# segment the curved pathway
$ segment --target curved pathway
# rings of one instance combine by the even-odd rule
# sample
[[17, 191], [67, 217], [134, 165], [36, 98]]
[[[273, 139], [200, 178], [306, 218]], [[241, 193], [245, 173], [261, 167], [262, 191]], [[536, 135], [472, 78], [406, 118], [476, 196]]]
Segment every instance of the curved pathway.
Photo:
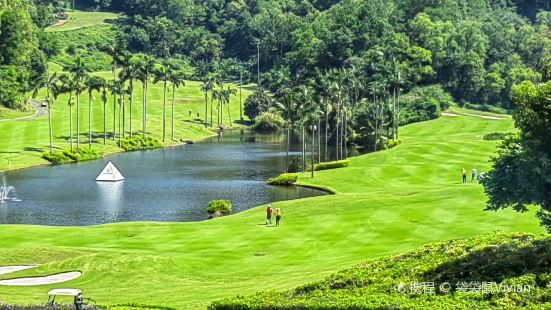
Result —
[[42, 107], [40, 102], [32, 100], [31, 103], [36, 112], [33, 115], [15, 118], [4, 119], [0, 119], [0, 122], [6, 121], [10, 121], [27, 120], [37, 118], [48, 114], [47, 109], [46, 107]]

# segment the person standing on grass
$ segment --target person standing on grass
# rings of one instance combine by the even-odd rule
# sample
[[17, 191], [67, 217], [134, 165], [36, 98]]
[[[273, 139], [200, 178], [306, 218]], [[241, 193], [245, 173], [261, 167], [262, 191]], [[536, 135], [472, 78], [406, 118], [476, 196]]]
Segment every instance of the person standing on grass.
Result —
[[474, 182], [475, 179], [477, 174], [477, 170], [476, 168], [472, 168], [471, 173], [472, 171], [471, 178], [471, 182]]
[[266, 225], [271, 224], [272, 224], [272, 218], [273, 210], [271, 204], [268, 204], [268, 206], [266, 210]]
[[276, 208], [275, 212], [276, 220], [276, 226], [280, 226], [280, 222], [282, 215], [281, 209], [280, 208]]
[[464, 168], [462, 168], [462, 174], [463, 180], [463, 184], [466, 184], [467, 182], [467, 170]]

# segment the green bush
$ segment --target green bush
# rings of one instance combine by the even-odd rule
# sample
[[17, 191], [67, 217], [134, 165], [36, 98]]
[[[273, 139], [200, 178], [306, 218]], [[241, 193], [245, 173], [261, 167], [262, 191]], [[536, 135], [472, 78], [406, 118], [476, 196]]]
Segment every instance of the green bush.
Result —
[[286, 174], [282, 174], [279, 176], [275, 178], [269, 179], [267, 182], [268, 185], [285, 186], [293, 185], [293, 184], [297, 182], [298, 178], [298, 174], [292, 173], [288, 173]]
[[331, 169], [344, 168], [349, 166], [350, 162], [349, 160], [340, 160], [338, 161], [326, 162], [318, 164], [317, 163], [314, 167], [315, 171], [327, 170]]
[[85, 148], [81, 148], [72, 152], [69, 150], [57, 151], [56, 150], [52, 156], [49, 151], [44, 153], [43, 153], [42, 157], [50, 162], [55, 165], [68, 163], [73, 162], [77, 162], [91, 160], [100, 158], [103, 156], [97, 150]]
[[[291, 156], [289, 159], [288, 167], [288, 171], [289, 173], [293, 173], [302, 172], [302, 156]], [[311, 167], [311, 159], [307, 156], [305, 165], [307, 170]]]
[[162, 145], [158, 140], [148, 137], [145, 139], [141, 136], [135, 136], [131, 138], [122, 139], [121, 142], [121, 147], [126, 151], [131, 151], [151, 149], [160, 148], [162, 147]]
[[208, 205], [207, 213], [212, 215], [213, 214], [217, 212], [219, 212], [223, 215], [228, 215], [232, 213], [232, 205], [230, 201], [222, 199], [218, 200], [213, 200], [209, 202], [209, 207]]
[[261, 114], [256, 117], [254, 122], [253, 129], [259, 131], [276, 131], [281, 129], [285, 127], [285, 122], [279, 114], [267, 112]]
[[273, 101], [267, 92], [262, 89], [256, 91], [245, 100], [244, 107], [244, 113], [249, 119], [254, 121], [260, 114], [268, 112], [270, 107], [273, 105]]
[[483, 138], [485, 140], [493, 141], [498, 140], [503, 140], [507, 137], [511, 135], [511, 133], [495, 132], [484, 135]]
[[390, 149], [395, 147], [401, 144], [401, 140], [397, 139], [392, 139], [390, 140], [385, 140], [384, 143], [384, 149]]
[[414, 87], [411, 91], [400, 98], [402, 108], [400, 115], [400, 125], [406, 125], [412, 123], [430, 120], [438, 118], [440, 115], [441, 111], [445, 110], [452, 106], [456, 105], [452, 96], [443, 89], [440, 84], [433, 85], [422, 87]]

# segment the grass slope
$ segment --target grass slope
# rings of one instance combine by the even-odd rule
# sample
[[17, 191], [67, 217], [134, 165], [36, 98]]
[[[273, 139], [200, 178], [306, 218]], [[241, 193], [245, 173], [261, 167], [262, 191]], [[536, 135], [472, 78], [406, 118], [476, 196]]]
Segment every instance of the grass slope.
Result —
[[497, 213], [483, 211], [485, 198], [481, 185], [474, 183], [460, 184], [460, 168], [476, 165], [480, 171], [488, 169], [488, 157], [494, 152], [495, 142], [482, 140], [485, 133], [513, 130], [510, 120], [495, 121], [472, 117], [443, 117], [438, 120], [406, 126], [401, 131], [402, 145], [390, 150], [353, 158], [348, 168], [318, 172], [313, 180], [304, 175], [299, 182], [332, 188], [337, 195], [277, 203], [273, 206], [282, 208], [284, 215], [282, 227], [263, 226], [264, 208], [260, 207], [232, 216], [200, 223], [124, 223], [87, 227], [49, 227], [18, 225], [1, 225], [2, 246], [0, 250], [0, 265], [45, 263], [37, 269], [23, 271], [1, 278], [47, 274], [73, 270], [83, 271], [83, 277], [64, 284], [35, 287], [0, 287], [0, 298], [8, 302], [29, 303], [42, 302], [48, 289], [61, 286], [81, 288], [101, 304], [118, 304], [131, 302], [169, 306], [179, 309], [206, 307], [212, 300], [265, 290], [282, 290], [322, 278], [343, 268], [369, 259], [403, 252], [433, 241], [468, 237], [496, 231], [521, 231], [543, 233], [533, 213], [519, 214], [509, 210]]
[[214, 309], [391, 309], [511, 309], [521, 307], [527, 309], [551, 309], [551, 291], [548, 286], [551, 275], [549, 269], [551, 262], [550, 238], [538, 239], [529, 234], [517, 233], [505, 234], [501, 233], [432, 244], [404, 254], [376, 259], [340, 272], [321, 281], [302, 286], [292, 291], [263, 293], [247, 297], [239, 297], [216, 302], [209, 308]]
[[[20, 121], [0, 121], [0, 171], [48, 163], [40, 156], [49, 149], [48, 120], [46, 115], [36, 119]], [[186, 86], [179, 88], [176, 93], [175, 108], [175, 135], [176, 139], [197, 140], [213, 134], [212, 129], [207, 129], [201, 122], [205, 116], [204, 95], [199, 88], [201, 83], [194, 81], [186, 81]], [[59, 97], [53, 105], [52, 117], [53, 121], [54, 145], [57, 149], [69, 149], [69, 116], [68, 95], [64, 94]], [[148, 98], [148, 125], [147, 129], [151, 137], [162, 140], [163, 87], [161, 83], [155, 85], [151, 83]], [[103, 106], [100, 93], [95, 92], [92, 107], [93, 148], [106, 153], [111, 153], [119, 151], [116, 141], [109, 141], [107, 145], [103, 146]], [[135, 81], [135, 87], [132, 114], [133, 129], [135, 133], [141, 132], [142, 126], [142, 101], [143, 95], [141, 83]], [[81, 142], [85, 148], [88, 142], [88, 94], [84, 92], [81, 96], [80, 119]], [[107, 132], [113, 132], [113, 99], [110, 95], [106, 106], [107, 120]], [[239, 120], [239, 95], [231, 97], [230, 110], [232, 122]], [[170, 109], [172, 92], [168, 92], [167, 97], [167, 145], [178, 143], [170, 141], [171, 124], [170, 119], [171, 114]], [[76, 143], [76, 104], [73, 108], [73, 127], [74, 140]], [[129, 103], [126, 97], [126, 109], [127, 113], [126, 130], [129, 131]], [[225, 126], [230, 124], [225, 104], [223, 118]], [[100, 72], [96, 74], [112, 80], [112, 73], [108, 72]], [[251, 91], [243, 88], [243, 103]], [[216, 124], [216, 108], [214, 108], [214, 124]], [[42, 91], [38, 99], [45, 95]], [[210, 101], [208, 115], [210, 121]], [[117, 134], [118, 132], [118, 114], [117, 116]], [[198, 112], [200, 120], [196, 118]]]
[[69, 31], [89, 27], [103, 25], [108, 25], [118, 18], [118, 16], [116, 13], [104, 12], [96, 12], [74, 11], [68, 11], [69, 18], [68, 22], [62, 25], [54, 27], [49, 27], [45, 30], [48, 32]]
[[4, 121], [5, 120], [19, 118], [31, 116], [36, 112], [32, 110], [26, 111], [22, 111], [10, 109], [0, 106], [0, 121]]

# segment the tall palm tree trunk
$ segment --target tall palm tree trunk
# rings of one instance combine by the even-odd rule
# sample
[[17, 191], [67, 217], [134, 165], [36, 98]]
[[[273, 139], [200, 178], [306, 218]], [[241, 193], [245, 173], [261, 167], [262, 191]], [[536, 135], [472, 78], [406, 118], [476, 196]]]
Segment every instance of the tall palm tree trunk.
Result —
[[286, 150], [286, 173], [289, 173], [289, 158], [290, 140], [290, 125], [288, 125], [287, 129], [287, 133]]
[[134, 80], [130, 79], [129, 83], [130, 88], [129, 97], [129, 137], [132, 138], [133, 136], [132, 117], [133, 119], [133, 81]]
[[112, 138], [114, 142], [116, 139], [116, 134], [117, 130], [116, 125], [116, 106], [117, 96], [115, 95], [113, 95], [113, 136]]
[[121, 104], [122, 114], [122, 138], [124, 139], [126, 136], [126, 110], [124, 98], [124, 95], [122, 95], [120, 103]]
[[229, 125], [231, 128], [232, 124], [230, 109], [230, 102], [228, 99], [227, 105], [227, 109], [229, 121]]
[[143, 94], [142, 103], [143, 107], [142, 124], [143, 129], [142, 132], [143, 137], [145, 140], [147, 135], [146, 130], [146, 112], [147, 114], [146, 107], [146, 98], [147, 90], [146, 83], [146, 79], [144, 79], [143, 82]]
[[213, 127], [213, 103], [214, 99], [212, 94], [211, 93], [210, 109], [211, 107], [210, 114], [210, 126]]
[[50, 155], [53, 156], [53, 133], [51, 112], [51, 103], [49, 87], [47, 87], [46, 92], [47, 90], [48, 108], [48, 113], [49, 131], [49, 135], [50, 151]]
[[172, 99], [171, 116], [171, 140], [173, 141], [175, 140], [174, 131], [174, 125], [175, 117], [174, 119], [175, 107], [175, 97], [176, 87], [174, 83], [173, 85]]
[[397, 110], [396, 111], [397, 124], [396, 125], [396, 139], [399, 139], [399, 131], [400, 113], [400, 91], [398, 88], [397, 92], [396, 105]]
[[92, 131], [91, 127], [92, 119], [91, 106], [92, 96], [92, 92], [89, 92], [88, 105], [88, 124], [89, 138], [89, 149], [91, 149], [92, 143]]
[[208, 125], [208, 92], [205, 92], [205, 127], [209, 126]]
[[122, 121], [121, 120], [121, 112], [123, 109], [123, 105], [124, 95], [120, 96], [119, 96], [118, 100], [121, 106], [119, 109], [118, 116], [118, 146], [121, 147], [121, 138], [122, 140], [121, 125]]
[[106, 145], [107, 136], [106, 125], [107, 120], [106, 115], [106, 111], [107, 103], [105, 100], [103, 103], [103, 123], [104, 139], [103, 144]]
[[305, 127], [303, 124], [302, 129], [302, 172], [303, 174], [306, 170], [306, 153], [305, 149], [306, 145], [305, 136]]
[[318, 164], [321, 163], [321, 120], [322, 119], [318, 118], [318, 125], [317, 129], [318, 135]]
[[335, 141], [336, 149], [336, 159], [338, 162], [339, 158], [339, 128], [340, 124], [339, 123], [339, 117], [340, 119], [339, 111], [340, 107], [338, 106], [337, 105], [336, 118], [336, 137]]
[[[76, 117], [77, 133], [76, 142], [77, 146], [77, 150], [79, 150], [80, 142], [80, 91], [77, 91], [76, 95], [77, 99], [77, 119]], [[78, 85], [77, 86], [78, 88]]]
[[324, 157], [324, 161], [327, 161], [328, 159], [328, 128], [329, 124], [328, 121], [329, 107], [329, 103], [326, 104], [325, 117], [325, 140]]
[[163, 99], [163, 142], [165, 142], [166, 132], [166, 97], [167, 87], [167, 83], [165, 80], [164, 84]]
[[49, 133], [50, 151], [50, 155], [54, 156], [53, 155], [53, 128], [52, 128], [51, 105], [50, 100], [48, 100], [48, 113], [49, 129]]
[[344, 149], [344, 157], [345, 161], [348, 157], [347, 142], [347, 131], [348, 133], [347, 122], [348, 120], [346, 110], [343, 116], [344, 136], [343, 140], [344, 144], [343, 151]]
[[240, 87], [239, 91], [240, 105], [240, 121], [243, 122], [243, 114], [242, 109], [243, 111], [242, 102], [242, 73], [240, 69]]
[[73, 109], [71, 104], [70, 106], [70, 138], [69, 136], [70, 142], [70, 147], [72, 153], [73, 151], [73, 117]]
[[396, 130], [397, 126], [396, 121], [396, 87], [393, 87], [393, 138], [395, 141], [396, 137]]
[[315, 127], [312, 123], [312, 140], [311, 157], [311, 178], [314, 178], [314, 166], [315, 162], [314, 158], [315, 142]]

